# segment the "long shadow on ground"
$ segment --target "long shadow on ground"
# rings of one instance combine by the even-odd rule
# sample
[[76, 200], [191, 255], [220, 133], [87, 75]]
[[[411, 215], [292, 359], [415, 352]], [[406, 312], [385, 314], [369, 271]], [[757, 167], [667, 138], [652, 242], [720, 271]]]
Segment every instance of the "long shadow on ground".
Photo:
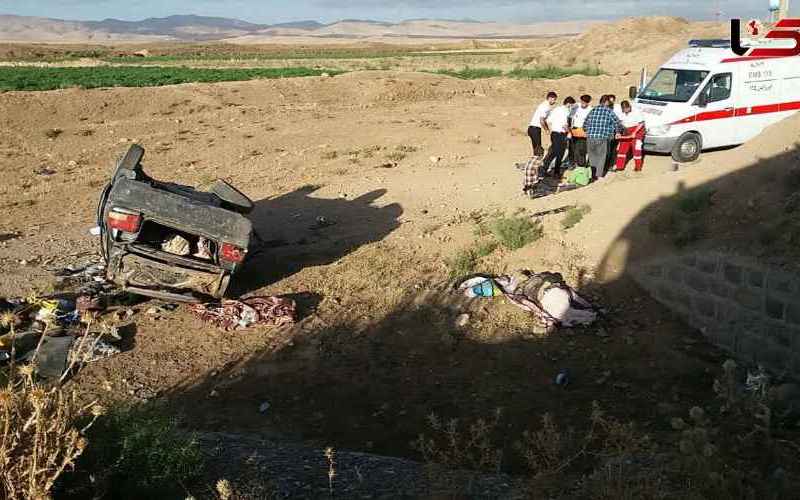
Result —
[[[617, 242], [626, 251], [611, 247], [600, 269], [601, 280], [584, 285], [581, 292], [608, 307], [608, 318], [590, 328], [561, 331], [549, 336], [534, 335], [523, 321], [502, 320], [521, 313], [500, 299], [466, 302], [448, 290], [409, 290], [390, 312], [366, 318], [346, 319], [347, 303], [325, 306], [295, 326], [274, 332], [280, 348], [252, 354], [222, 373], [211, 374], [165, 396], [187, 412], [191, 427], [214, 432], [242, 432], [302, 441], [314, 445], [420, 458], [410, 442], [428, 429], [428, 414], [457, 418], [463, 423], [490, 416], [498, 407], [504, 411], [494, 442], [510, 456], [514, 443], [525, 429], [538, 427], [540, 415], [548, 411], [564, 427], [586, 428], [592, 400], [623, 421], [632, 421], [654, 438], [674, 434], [668, 419], [687, 415], [689, 408], [713, 403], [712, 381], [727, 354], [706, 342], [698, 331], [652, 299], [633, 281], [630, 269], [652, 257], [707, 247], [751, 254], [790, 255], [800, 240], [800, 225], [785, 219], [784, 196], [800, 186], [795, 179], [798, 150], [792, 150], [691, 190], [654, 202], [631, 221]], [[274, 210], [265, 203], [256, 212], [261, 228], [280, 227], [288, 239], [315, 237], [325, 250], [310, 246], [303, 262], [325, 263], [376, 237], [364, 229], [370, 216], [381, 235], [396, 225], [399, 207], [367, 208], [375, 195], [350, 202], [332, 202], [310, 199], [304, 191], [283, 198]], [[689, 193], [704, 197], [711, 205], [688, 211], [688, 229], [680, 221], [660, 233], [652, 221], [672, 209]], [[771, 240], [759, 237], [765, 218], [782, 226], [791, 237]], [[337, 221], [328, 234], [308, 228], [319, 214]], [[552, 379], [563, 368], [570, 369], [571, 384], [556, 386]], [[520, 472], [521, 461], [511, 458], [502, 463], [505, 471]], [[472, 316], [467, 327], [456, 327], [455, 318], [466, 311]], [[781, 463], [785, 471], [797, 471], [798, 460]], [[296, 210], [298, 223], [280, 222]], [[277, 268], [273, 279], [293, 272], [289, 269]], [[687, 238], [675, 239], [678, 232], [687, 230]], [[611, 275], [610, 268], [623, 270]]]
[[308, 266], [326, 265], [336, 261], [364, 245], [382, 240], [400, 225], [399, 218], [403, 213], [402, 207], [395, 202], [381, 207], [374, 204], [387, 193], [385, 189], [375, 190], [353, 199], [325, 199], [311, 196], [319, 188], [315, 186], [306, 186], [289, 193], [256, 202], [250, 217], [254, 229], [265, 242], [264, 247], [251, 259], [231, 286], [231, 295], [242, 295], [289, 276]]

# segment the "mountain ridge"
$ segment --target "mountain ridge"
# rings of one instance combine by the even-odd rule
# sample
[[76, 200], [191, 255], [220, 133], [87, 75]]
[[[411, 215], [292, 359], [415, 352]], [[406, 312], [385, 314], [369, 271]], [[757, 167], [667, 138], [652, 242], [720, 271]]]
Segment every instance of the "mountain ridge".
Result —
[[84, 21], [25, 16], [7, 15], [0, 14], [0, 41], [35, 42], [170, 41], [210, 41], [255, 39], [265, 41], [274, 36], [337, 38], [406, 37], [419, 38], [503, 38], [536, 37], [541, 30], [543, 35], [562, 34], [573, 34], [581, 31], [591, 22], [505, 23], [463, 20], [411, 19], [398, 22], [392, 22], [360, 19], [345, 19], [326, 24], [315, 20], [303, 20], [269, 24], [259, 24], [232, 18], [183, 14], [157, 18], [153, 17], [140, 20], [124, 20], [109, 18], [97, 21]]

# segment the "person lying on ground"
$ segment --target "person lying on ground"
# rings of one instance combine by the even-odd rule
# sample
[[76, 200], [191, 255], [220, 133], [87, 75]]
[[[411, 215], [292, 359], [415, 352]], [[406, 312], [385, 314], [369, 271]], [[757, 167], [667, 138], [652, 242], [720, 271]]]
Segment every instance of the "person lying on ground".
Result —
[[534, 273], [528, 270], [520, 270], [510, 274], [498, 276], [483, 274], [466, 276], [455, 282], [453, 288], [471, 298], [487, 298], [503, 295], [513, 304], [534, 315], [540, 324], [550, 330], [560, 327], [569, 327], [591, 324], [601, 316], [599, 310], [567, 284], [561, 274], [548, 272]]

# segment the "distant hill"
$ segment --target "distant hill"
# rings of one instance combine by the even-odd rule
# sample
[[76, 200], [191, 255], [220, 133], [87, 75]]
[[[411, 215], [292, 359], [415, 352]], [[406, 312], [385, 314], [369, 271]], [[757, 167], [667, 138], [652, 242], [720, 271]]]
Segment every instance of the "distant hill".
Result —
[[271, 25], [272, 28], [288, 28], [309, 30], [313, 30], [321, 28], [325, 26], [325, 25], [317, 21], [311, 20], [307, 20], [305, 21], [300, 21], [281, 23]]
[[190, 15], [177, 15], [161, 18], [150, 18], [138, 21], [127, 21], [115, 19], [106, 19], [99, 21], [75, 21], [35, 17], [0, 15], [0, 41], [33, 42], [108, 42], [131, 41], [205, 41], [226, 40], [244, 43], [252, 42], [267, 43], [271, 37], [309, 37], [358, 39], [392, 37], [427, 38], [525, 38], [579, 33], [585, 30], [590, 22], [519, 24], [487, 22], [417, 19], [394, 23], [372, 20], [348, 19], [329, 24], [311, 20], [271, 24], [256, 24], [236, 19]]
[[91, 30], [119, 34], [149, 35], [179, 39], [197, 40], [204, 39], [217, 39], [238, 36], [268, 28], [268, 25], [259, 25], [235, 19], [189, 15], [176, 15], [163, 18], [150, 18], [140, 21], [124, 21], [113, 19], [108, 19], [101, 21], [92, 21], [81, 23]]

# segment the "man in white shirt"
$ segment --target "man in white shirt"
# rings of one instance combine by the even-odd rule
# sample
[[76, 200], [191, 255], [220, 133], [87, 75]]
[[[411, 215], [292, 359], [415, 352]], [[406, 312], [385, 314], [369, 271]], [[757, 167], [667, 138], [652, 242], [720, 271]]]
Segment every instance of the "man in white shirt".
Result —
[[545, 171], [548, 168], [551, 162], [555, 162], [553, 172], [553, 176], [557, 178], [561, 178], [561, 166], [563, 157], [567, 147], [567, 140], [569, 132], [569, 117], [575, 101], [573, 97], [567, 97], [561, 106], [556, 107], [551, 110], [546, 120], [547, 127], [550, 131], [551, 145], [547, 155], [542, 162], [542, 166]]
[[549, 114], [555, 105], [557, 98], [557, 94], [551, 90], [547, 95], [546, 100], [541, 103], [536, 109], [530, 122], [528, 129], [528, 134], [531, 140], [533, 149], [533, 156], [540, 158], [544, 155], [544, 151], [542, 147], [542, 130], [544, 129], [546, 133], [550, 133], [546, 121]]
[[643, 142], [645, 134], [645, 126], [644, 119], [641, 113], [632, 107], [631, 103], [626, 100], [620, 104], [622, 114], [621, 121], [625, 129], [625, 134], [618, 138], [616, 165], [616, 170], [624, 170], [628, 159], [629, 152], [632, 152], [635, 166], [635, 171], [640, 171], [643, 166]]
[[583, 128], [586, 117], [592, 109], [590, 105], [592, 98], [588, 95], [584, 95], [580, 97], [580, 104], [574, 107], [571, 115], [570, 122], [571, 131], [569, 145], [569, 162], [580, 167], [586, 166], [587, 152], [587, 145], [585, 132]]
[[620, 119], [623, 125], [627, 128], [631, 128], [637, 126], [645, 121], [641, 112], [634, 107], [629, 101], [623, 101], [620, 106], [621, 108], [621, 114]]

